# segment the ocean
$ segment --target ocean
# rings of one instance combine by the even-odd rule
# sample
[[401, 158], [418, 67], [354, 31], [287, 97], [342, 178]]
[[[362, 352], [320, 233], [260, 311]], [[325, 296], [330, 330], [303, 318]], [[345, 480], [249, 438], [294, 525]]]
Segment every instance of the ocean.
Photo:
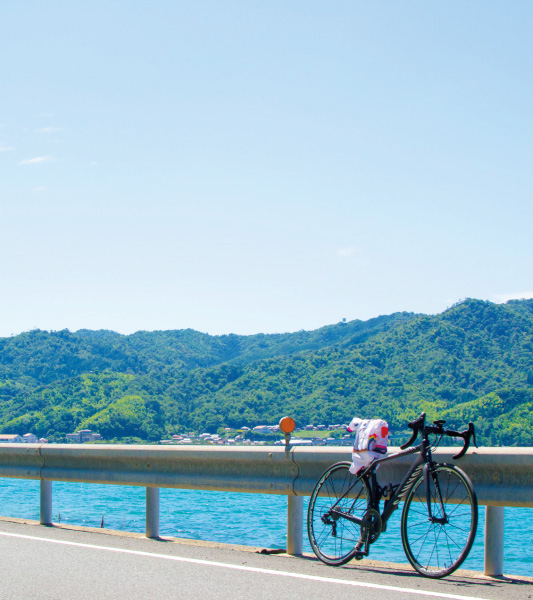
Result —
[[[170, 489], [162, 488], [160, 492], [160, 535], [174, 537], [253, 546], [269, 549], [286, 548], [287, 496]], [[53, 482], [53, 522], [57, 523], [95, 527], [145, 533], [145, 487]], [[533, 508], [505, 508], [504, 572], [509, 575], [533, 576]], [[0, 516], [39, 520], [40, 485], [38, 481], [0, 478]], [[387, 530], [372, 547], [369, 558], [407, 564], [400, 538], [400, 510], [389, 521]], [[475, 543], [468, 557], [461, 568], [483, 572], [484, 543], [483, 538], [485, 510], [480, 505], [478, 530]], [[308, 542], [304, 523], [304, 552], [312, 552]], [[308, 498], [304, 505], [305, 517]]]

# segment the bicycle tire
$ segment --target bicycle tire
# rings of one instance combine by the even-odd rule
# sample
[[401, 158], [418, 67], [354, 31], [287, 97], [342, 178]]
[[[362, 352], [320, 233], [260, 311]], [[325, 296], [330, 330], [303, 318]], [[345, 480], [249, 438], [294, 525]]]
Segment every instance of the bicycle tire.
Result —
[[349, 562], [362, 547], [361, 526], [346, 519], [335, 515], [331, 515], [330, 510], [339, 500], [352, 484], [355, 484], [354, 489], [336, 505], [340, 510], [355, 517], [361, 518], [369, 508], [370, 491], [366, 480], [358, 478], [349, 471], [351, 463], [347, 462], [341, 462], [333, 465], [326, 470], [319, 479], [311, 495], [307, 517], [307, 527], [310, 544], [316, 556], [323, 562], [332, 566], [339, 566]]
[[[431, 521], [429, 517], [426, 495], [426, 485], [422, 471], [407, 493], [402, 514], [401, 529], [402, 542], [407, 559], [416, 571], [424, 576], [432, 578], [442, 578], [454, 572], [468, 556], [476, 535], [478, 519], [478, 508], [476, 495], [471, 481], [463, 471], [453, 465], [438, 464], [430, 475], [430, 492], [431, 512], [435, 517], [445, 519], [442, 523]], [[444, 516], [436, 494], [435, 477], [437, 478], [444, 507]]]

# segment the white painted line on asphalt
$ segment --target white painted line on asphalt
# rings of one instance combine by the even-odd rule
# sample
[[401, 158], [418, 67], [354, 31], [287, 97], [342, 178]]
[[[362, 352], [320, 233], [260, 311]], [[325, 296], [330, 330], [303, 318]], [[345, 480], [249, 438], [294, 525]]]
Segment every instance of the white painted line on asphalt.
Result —
[[58, 540], [47, 538], [2, 532], [0, 535], [10, 537], [90, 549], [121, 553], [146, 557], [163, 559], [175, 561], [256, 573], [328, 583], [383, 590], [456, 600], [488, 600], [483, 598], [428, 591], [362, 582], [281, 571], [203, 560], [126, 549]]

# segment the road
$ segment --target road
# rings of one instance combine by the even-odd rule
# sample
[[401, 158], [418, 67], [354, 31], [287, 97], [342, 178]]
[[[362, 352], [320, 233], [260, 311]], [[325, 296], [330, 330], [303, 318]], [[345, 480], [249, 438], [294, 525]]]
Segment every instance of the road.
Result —
[[70, 600], [147, 598], [151, 600], [252, 598], [256, 600], [288, 600], [331, 597], [337, 600], [353, 600], [358, 597], [367, 600], [424, 600], [436, 598], [462, 599], [467, 598], [530, 600], [533, 593], [533, 579], [528, 581], [517, 579], [495, 580], [460, 572], [456, 575], [439, 581], [426, 580], [407, 568], [383, 563], [354, 563], [338, 569], [325, 566], [314, 558], [259, 554], [253, 549], [204, 543], [169, 540], [149, 540], [137, 534], [114, 534], [78, 528], [46, 527], [1, 519], [0, 527], [1, 577], [0, 600], [30, 599], [55, 600], [66, 598]]

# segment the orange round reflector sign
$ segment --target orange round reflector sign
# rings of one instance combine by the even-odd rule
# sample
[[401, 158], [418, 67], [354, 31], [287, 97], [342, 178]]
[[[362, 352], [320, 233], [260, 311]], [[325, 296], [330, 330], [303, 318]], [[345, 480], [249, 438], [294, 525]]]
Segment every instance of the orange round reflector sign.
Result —
[[295, 420], [290, 417], [286, 416], [281, 419], [279, 423], [280, 430], [284, 433], [291, 433], [295, 428]]

